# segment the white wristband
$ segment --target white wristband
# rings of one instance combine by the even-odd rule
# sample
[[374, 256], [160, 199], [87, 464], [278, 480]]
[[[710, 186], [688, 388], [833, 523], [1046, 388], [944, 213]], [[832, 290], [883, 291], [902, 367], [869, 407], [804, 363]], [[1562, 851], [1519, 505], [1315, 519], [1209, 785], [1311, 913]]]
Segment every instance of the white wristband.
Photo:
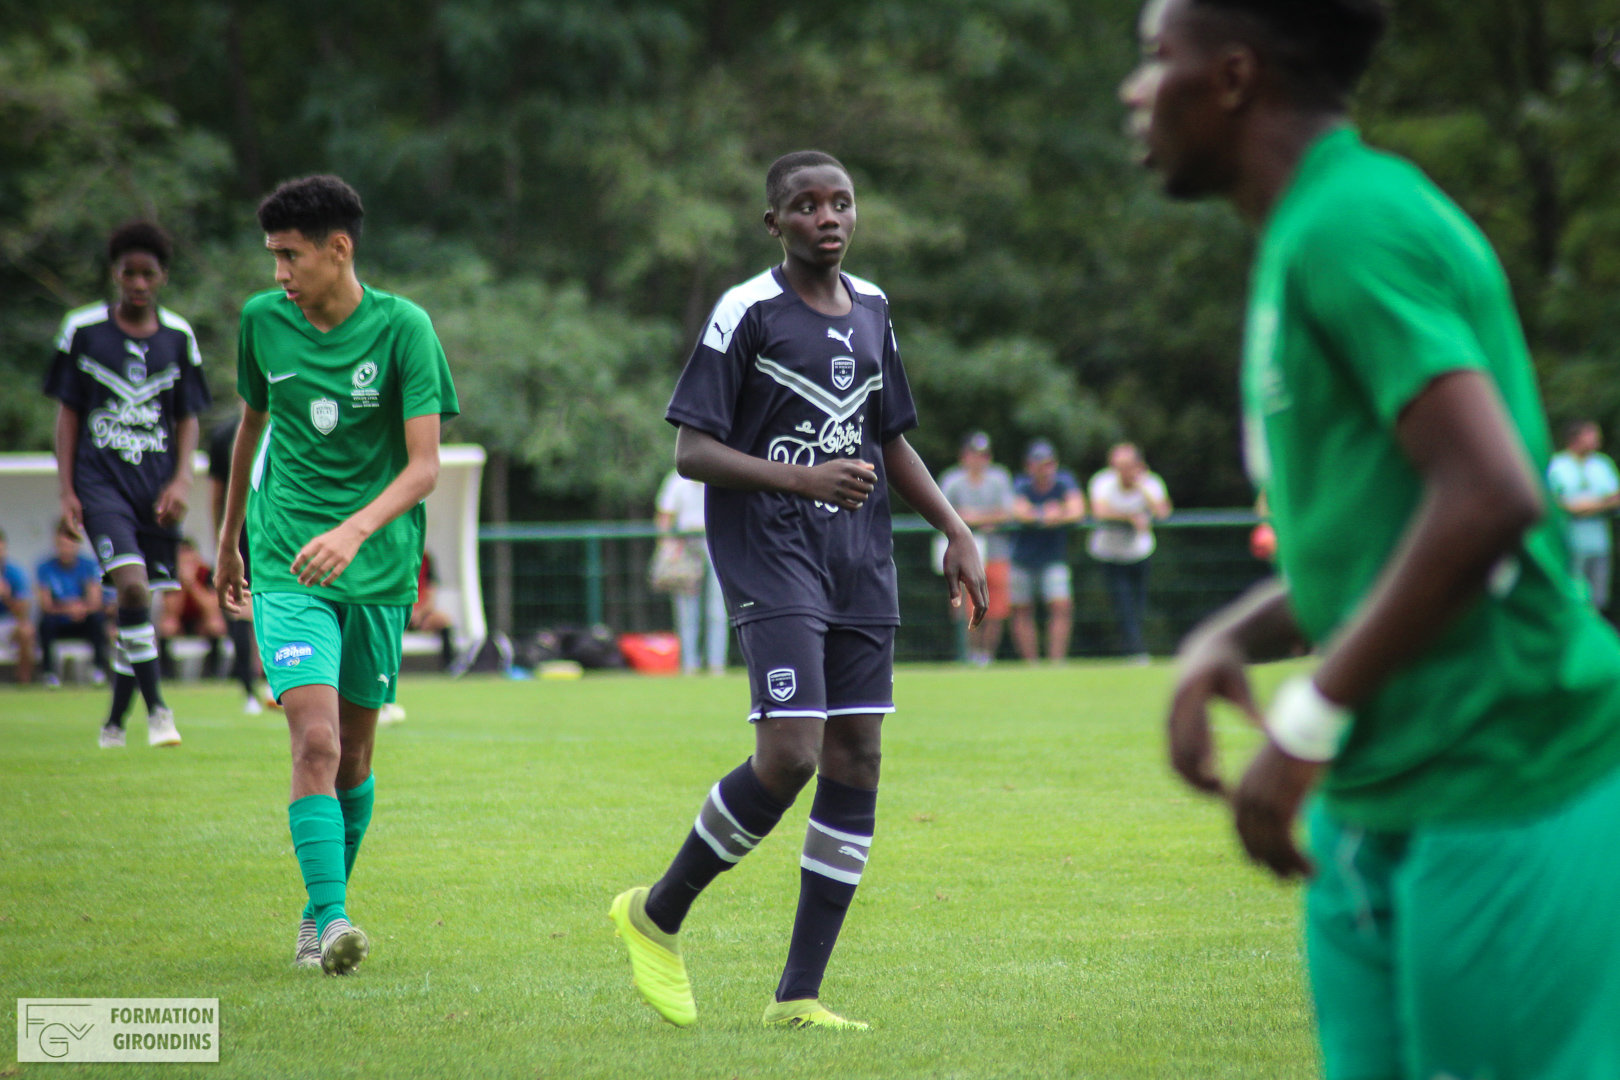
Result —
[[1301, 675], [1286, 681], [1278, 690], [1267, 713], [1265, 727], [1273, 742], [1290, 757], [1310, 762], [1326, 762], [1333, 759], [1351, 722], [1351, 711], [1324, 698], [1309, 676]]

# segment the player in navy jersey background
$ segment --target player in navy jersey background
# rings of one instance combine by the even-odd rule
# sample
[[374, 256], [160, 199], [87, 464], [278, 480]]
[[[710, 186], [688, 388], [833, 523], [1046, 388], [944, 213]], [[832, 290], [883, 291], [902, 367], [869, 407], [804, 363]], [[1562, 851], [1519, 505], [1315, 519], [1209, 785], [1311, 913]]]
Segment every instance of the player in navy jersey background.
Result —
[[677, 469], [707, 485], [706, 537], [750, 674], [755, 753], [712, 788], [687, 839], [660, 882], [623, 892], [610, 914], [630, 953], [635, 984], [644, 998], [671, 1024], [690, 1025], [697, 1014], [676, 935], [694, 899], [720, 872], [735, 864], [770, 831], [813, 775], [817, 781], [801, 863], [800, 898], [785, 969], [763, 1021], [781, 1026], [866, 1027], [828, 1011], [819, 1002], [821, 980], [873, 842], [882, 716], [893, 711], [893, 639], [899, 619], [887, 486], [892, 487], [948, 539], [943, 568], [953, 604], [968, 596], [975, 626], [986, 609], [984, 572], [974, 540], [903, 435], [917, 422], [883, 291], [840, 270], [856, 221], [853, 182], [835, 157], [803, 150], [778, 159], [767, 173], [765, 227], [783, 243], [784, 262], [725, 293], [717, 305], [675, 389], [665, 417], [678, 427]]
[[107, 253], [119, 299], [115, 305], [94, 304], [69, 312], [62, 325], [44, 392], [59, 402], [55, 439], [62, 518], [74, 529], [82, 529], [116, 594], [118, 628], [111, 707], [100, 737], [103, 748], [124, 746], [124, 716], [138, 686], [148, 710], [148, 735], [151, 745], [178, 745], [181, 739], [160, 689], [156, 634], [151, 622], [151, 590], [173, 588], [179, 522], [185, 517], [192, 479], [191, 461], [198, 444], [198, 416], [211, 402], [194, 333], [186, 320], [157, 304], [172, 255], [172, 241], [158, 225], [137, 221], [117, 228], [109, 239]]

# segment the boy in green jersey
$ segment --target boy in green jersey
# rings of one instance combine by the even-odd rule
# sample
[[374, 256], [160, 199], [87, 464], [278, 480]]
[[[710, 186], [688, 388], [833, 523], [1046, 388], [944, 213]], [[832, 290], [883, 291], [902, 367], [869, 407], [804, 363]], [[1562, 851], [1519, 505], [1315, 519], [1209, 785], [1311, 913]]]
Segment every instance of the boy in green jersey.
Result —
[[[1346, 105], [1387, 20], [1380, 0], [1150, 0], [1140, 21], [1145, 57], [1121, 90], [1146, 157], [1175, 198], [1224, 197], [1261, 230], [1247, 319], [1242, 378], [1249, 471], [1268, 496], [1281, 573], [1189, 636], [1168, 717], [1172, 765], [1194, 787], [1230, 798], [1243, 847], [1280, 877], [1308, 876], [1306, 943], [1326, 1074], [1335, 1080], [1612, 1080], [1620, 1070], [1620, 641], [1581, 599], [1542, 481], [1551, 449], [1533, 373], [1504, 273], [1480, 230], [1411, 164], [1365, 147], [1347, 123]], [[1207, 708], [1216, 697], [1236, 704], [1270, 736], [1234, 791], [1216, 773]], [[1285, 683], [1262, 716], [1243, 666], [1318, 648], [1316, 672]], [[1309, 818], [1314, 863], [1296, 848], [1291, 826], [1315, 787]]]
[[349, 974], [369, 951], [368, 939], [346, 918], [345, 887], [371, 816], [374, 788], [370, 761], [380, 707], [394, 700], [403, 630], [415, 597], [424, 541], [424, 501], [438, 479], [441, 420], [458, 415], [458, 404], [445, 356], [427, 314], [411, 302], [359, 283], [353, 262], [364, 210], [356, 192], [336, 176], [314, 176], [282, 184], [259, 205], [258, 218], [275, 261], [277, 290], [254, 295], [242, 309], [237, 386], [245, 404], [234, 448], [215, 579], [224, 605], [237, 610], [246, 588], [238, 540], [245, 523], [253, 562], [253, 618], [264, 670], [289, 724], [293, 765], [289, 822], [308, 895], [295, 948], [296, 964]]

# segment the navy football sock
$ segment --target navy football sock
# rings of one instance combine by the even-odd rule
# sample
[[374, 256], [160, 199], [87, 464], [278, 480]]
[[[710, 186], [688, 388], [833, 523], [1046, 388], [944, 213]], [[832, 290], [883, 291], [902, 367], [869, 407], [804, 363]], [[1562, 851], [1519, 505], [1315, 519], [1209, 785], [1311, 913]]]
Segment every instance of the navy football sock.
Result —
[[652, 887], [646, 902], [646, 914], [664, 933], [676, 934], [695, 899], [714, 878], [737, 863], [767, 835], [789, 807], [773, 798], [760, 783], [749, 759], [714, 785], [700, 810], [696, 822], [664, 876]]
[[801, 860], [801, 892], [787, 960], [776, 994], [777, 1002], [817, 998], [825, 970], [865, 866], [873, 837], [877, 791], [851, 787], [819, 775]]

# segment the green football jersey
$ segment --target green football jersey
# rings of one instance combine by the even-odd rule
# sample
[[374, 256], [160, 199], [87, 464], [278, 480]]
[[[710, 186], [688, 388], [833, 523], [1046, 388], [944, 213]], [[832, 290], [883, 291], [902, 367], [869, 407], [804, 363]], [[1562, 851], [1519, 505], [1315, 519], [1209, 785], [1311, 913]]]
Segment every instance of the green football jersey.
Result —
[[247, 530], [255, 592], [306, 592], [339, 602], [394, 605], [415, 603], [424, 540], [425, 510], [419, 503], [363, 542], [353, 562], [331, 586], [303, 586], [289, 569], [298, 552], [310, 540], [336, 526], [375, 499], [404, 469], [408, 461], [404, 430], [406, 419], [437, 413], [447, 419], [458, 414], [458, 403], [445, 354], [426, 312], [408, 300], [366, 286], [360, 305], [343, 323], [324, 334], [279, 289], [257, 294], [246, 303], [241, 314], [238, 360], [238, 392], [251, 408], [269, 414], [266, 437], [253, 467]]
[[[1264, 230], [1252, 277], [1243, 362], [1246, 451], [1253, 479], [1267, 494], [1293, 610], [1310, 640], [1324, 642], [1356, 611], [1391, 558], [1418, 505], [1422, 483], [1395, 438], [1402, 410], [1440, 374], [1463, 369], [1484, 371], [1493, 380], [1538, 475], [1545, 476], [1551, 446], [1533, 371], [1505, 275], [1482, 232], [1412, 164], [1365, 146], [1353, 129], [1324, 135], [1307, 153]], [[1495, 570], [1488, 589], [1431, 648], [1356, 712], [1346, 743], [1323, 783], [1331, 808], [1346, 821], [1377, 828], [1527, 815], [1554, 805], [1620, 763], [1620, 641], [1583, 600], [1572, 579], [1556, 515], [1549, 514]]]

